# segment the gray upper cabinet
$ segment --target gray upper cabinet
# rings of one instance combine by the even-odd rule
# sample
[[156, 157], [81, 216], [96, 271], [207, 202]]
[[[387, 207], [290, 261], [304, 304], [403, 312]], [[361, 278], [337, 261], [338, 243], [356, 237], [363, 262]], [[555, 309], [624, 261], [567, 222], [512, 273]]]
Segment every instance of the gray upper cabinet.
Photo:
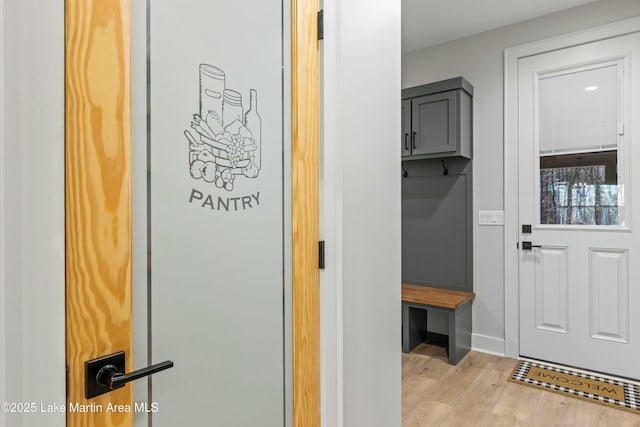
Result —
[[402, 107], [401, 119], [402, 121], [401, 138], [402, 144], [401, 142], [402, 157], [411, 155], [411, 119], [412, 121], [411, 112], [411, 100], [402, 100]]
[[412, 155], [433, 154], [451, 154], [456, 152], [457, 130], [455, 117], [457, 109], [456, 92], [449, 91], [412, 99], [412, 123], [414, 124], [413, 135]]
[[401, 146], [403, 160], [448, 157], [454, 156], [472, 159], [472, 105], [473, 87], [462, 77], [461, 77], [402, 90], [402, 125]]

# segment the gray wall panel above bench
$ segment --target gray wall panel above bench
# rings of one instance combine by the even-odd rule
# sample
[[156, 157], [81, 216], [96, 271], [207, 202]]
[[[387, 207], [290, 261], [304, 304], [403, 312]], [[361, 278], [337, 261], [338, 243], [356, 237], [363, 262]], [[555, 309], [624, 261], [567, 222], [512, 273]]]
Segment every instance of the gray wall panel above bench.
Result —
[[443, 165], [441, 159], [406, 161], [404, 165], [408, 176], [402, 180], [402, 278], [404, 283], [420, 284], [443, 288], [469, 291], [473, 291], [472, 263], [472, 162], [460, 157], [443, 159], [449, 175], [443, 175]]

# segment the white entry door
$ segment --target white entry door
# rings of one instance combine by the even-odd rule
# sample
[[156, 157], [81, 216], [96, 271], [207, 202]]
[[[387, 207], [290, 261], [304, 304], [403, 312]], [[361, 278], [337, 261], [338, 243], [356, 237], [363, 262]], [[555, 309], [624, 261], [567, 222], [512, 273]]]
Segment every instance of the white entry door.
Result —
[[518, 62], [518, 107], [520, 258], [519, 271], [520, 355], [627, 377], [640, 378], [640, 254], [640, 147], [640, 33], [622, 36], [523, 58]]

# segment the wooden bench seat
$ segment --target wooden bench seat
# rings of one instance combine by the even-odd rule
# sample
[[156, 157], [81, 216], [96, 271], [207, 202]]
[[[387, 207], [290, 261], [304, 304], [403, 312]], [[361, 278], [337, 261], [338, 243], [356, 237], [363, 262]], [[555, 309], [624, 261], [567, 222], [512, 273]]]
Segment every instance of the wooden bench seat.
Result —
[[425, 340], [427, 332], [427, 311], [431, 310], [444, 312], [448, 313], [448, 363], [455, 365], [467, 354], [471, 347], [472, 320], [471, 311], [472, 302], [476, 293], [436, 288], [418, 285], [402, 284], [403, 340], [403, 352], [408, 353], [419, 344]]

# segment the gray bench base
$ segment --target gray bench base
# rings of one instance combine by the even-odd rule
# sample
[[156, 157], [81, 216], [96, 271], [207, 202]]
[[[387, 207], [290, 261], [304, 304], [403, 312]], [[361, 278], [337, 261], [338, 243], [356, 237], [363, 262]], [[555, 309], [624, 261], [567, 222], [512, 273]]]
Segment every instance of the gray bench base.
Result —
[[424, 341], [427, 333], [427, 310], [446, 312], [448, 316], [448, 364], [455, 365], [468, 353], [471, 347], [472, 315], [471, 307], [473, 303], [469, 302], [456, 309], [452, 309], [403, 301], [402, 306], [402, 323], [403, 327], [402, 346], [404, 353], [409, 353], [411, 350]]

